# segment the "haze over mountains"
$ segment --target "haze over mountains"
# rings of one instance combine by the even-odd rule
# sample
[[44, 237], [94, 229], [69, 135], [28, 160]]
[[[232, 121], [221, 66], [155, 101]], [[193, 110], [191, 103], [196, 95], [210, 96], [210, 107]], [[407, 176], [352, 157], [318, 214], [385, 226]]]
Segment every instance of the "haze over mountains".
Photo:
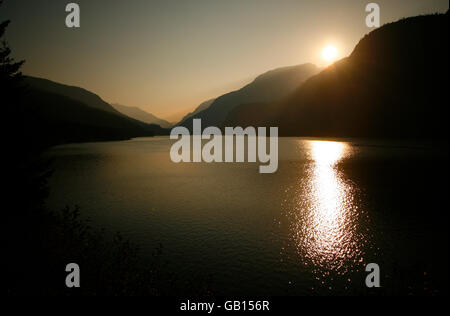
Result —
[[151, 124], [156, 124], [164, 128], [170, 128], [174, 124], [167, 121], [157, 117], [154, 115], [141, 109], [138, 107], [127, 106], [118, 104], [111, 104], [112, 107], [121, 113], [127, 115], [127, 116], [146, 123]]
[[[312, 64], [306, 64], [272, 70], [257, 77], [254, 81], [240, 89], [205, 102], [198, 106], [195, 111], [186, 115], [178, 125], [185, 126], [192, 130], [192, 118], [202, 118], [202, 127], [213, 126], [278, 126], [280, 136], [359, 137], [445, 137], [447, 121], [445, 114], [448, 101], [447, 93], [448, 81], [448, 13], [414, 17], [385, 25], [369, 33], [356, 46], [352, 54], [323, 70]], [[26, 89], [21, 101], [33, 114], [40, 133], [51, 143], [58, 143], [100, 140], [115, 140], [141, 136], [167, 135], [171, 124], [137, 108], [118, 105], [111, 106], [97, 95], [82, 88], [64, 85], [41, 78], [25, 77]]]
[[33, 128], [33, 133], [40, 135], [43, 143], [48, 144], [54, 144], [74, 142], [128, 139], [134, 137], [167, 134], [166, 130], [157, 125], [144, 123], [129, 117], [117, 111], [97, 95], [82, 88], [64, 85], [45, 79], [30, 77], [24, 77], [23, 94], [20, 102], [23, 109], [33, 113], [33, 121], [29, 123]]
[[187, 114], [179, 121], [182, 122], [186, 120], [191, 117], [192, 117], [206, 109], [210, 107], [211, 105], [216, 99], [215, 98], [206, 101], [200, 104], [194, 111]]
[[39, 90], [45, 92], [53, 93], [65, 96], [73, 99], [83, 103], [91, 107], [99, 109], [108, 112], [112, 113], [119, 114], [111, 105], [104, 101], [97, 95], [85, 89], [78, 87], [66, 85], [54, 82], [48, 79], [26, 76], [24, 79], [25, 85], [29, 85], [32, 89]]
[[278, 126], [280, 134], [286, 136], [325, 136], [337, 137], [341, 136], [374, 137], [404, 137], [425, 138], [446, 137], [448, 120], [445, 114], [448, 106], [448, 13], [408, 18], [385, 25], [371, 32], [360, 41], [350, 56], [339, 61], [308, 80], [287, 97], [278, 102], [241, 105], [233, 110], [224, 122], [228, 126]]
[[230, 111], [239, 105], [254, 102], [268, 102], [275, 101], [285, 96], [291, 92], [307, 79], [320, 71], [320, 68], [312, 64], [304, 64], [302, 65], [279, 68], [265, 73], [259, 76], [252, 82], [239, 90], [223, 95], [214, 100], [210, 106], [206, 109], [193, 115], [177, 124], [192, 129], [192, 120], [195, 118], [201, 118], [203, 127], [212, 126], [221, 126]]

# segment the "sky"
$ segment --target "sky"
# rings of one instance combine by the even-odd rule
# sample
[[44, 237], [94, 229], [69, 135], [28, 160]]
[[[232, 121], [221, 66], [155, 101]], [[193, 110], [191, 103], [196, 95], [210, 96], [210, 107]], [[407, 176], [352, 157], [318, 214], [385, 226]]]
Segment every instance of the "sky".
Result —
[[[139, 107], [169, 121], [175, 121], [204, 101], [239, 88], [252, 80], [258, 75], [275, 68], [311, 62], [319, 66], [327, 66], [327, 61], [322, 58], [323, 49], [331, 44], [337, 51], [337, 58], [348, 56], [361, 38], [373, 29], [367, 27], [365, 7], [371, 1], [355, 0], [160, 0], [72, 0], [80, 6], [81, 28], [67, 28], [65, 6], [72, 1], [56, 0], [6, 0], [0, 10], [0, 20], [8, 19], [12, 22], [7, 31], [6, 37], [16, 60], [27, 60], [22, 70], [24, 74], [45, 78], [62, 83], [82, 87], [99, 95], [107, 102]], [[381, 25], [405, 17], [438, 12], [445, 13], [448, 9], [448, 0], [374, 0], [381, 8]]]

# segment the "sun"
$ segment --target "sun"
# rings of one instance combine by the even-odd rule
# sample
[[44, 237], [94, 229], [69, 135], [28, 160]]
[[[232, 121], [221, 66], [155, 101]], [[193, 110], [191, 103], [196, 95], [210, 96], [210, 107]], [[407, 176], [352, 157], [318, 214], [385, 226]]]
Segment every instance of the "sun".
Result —
[[332, 45], [329, 45], [325, 47], [322, 52], [322, 56], [327, 62], [331, 62], [335, 60], [337, 56], [337, 49], [336, 47]]

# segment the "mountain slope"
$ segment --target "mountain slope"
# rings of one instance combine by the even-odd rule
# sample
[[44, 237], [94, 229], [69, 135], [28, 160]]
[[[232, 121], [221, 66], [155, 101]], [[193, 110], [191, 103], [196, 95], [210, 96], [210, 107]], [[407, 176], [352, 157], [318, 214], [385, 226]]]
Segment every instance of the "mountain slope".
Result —
[[216, 99], [210, 99], [200, 104], [194, 111], [187, 114], [179, 121], [182, 122], [195, 115], [210, 107], [211, 105]]
[[318, 67], [312, 64], [297, 65], [299, 66], [286, 67], [273, 70], [259, 76], [252, 82], [241, 89], [221, 96], [214, 101], [208, 108], [180, 123], [179, 125], [185, 126], [191, 129], [193, 117], [202, 119], [202, 127], [213, 126], [220, 126], [224, 121], [231, 110], [241, 104], [256, 102], [269, 102], [277, 100], [290, 93], [303, 82], [310, 77], [320, 71]]
[[46, 79], [26, 76], [24, 78], [24, 86], [32, 90], [63, 96], [72, 100], [77, 101], [84, 105], [123, 117], [127, 121], [141, 126], [147, 129], [149, 128], [158, 134], [167, 134], [167, 132], [157, 124], [153, 123], [147, 123], [128, 116], [118, 111], [109, 104], [101, 99], [101, 97], [92, 92], [82, 88], [74, 86], [70, 86], [51, 81]]
[[256, 114], [254, 104], [244, 105], [236, 109], [228, 116], [227, 121], [237, 125], [279, 126], [281, 136], [332, 136], [385, 137], [445, 137], [447, 120], [443, 114], [447, 107], [448, 65], [448, 14], [432, 15], [409, 18], [385, 25], [371, 32], [360, 41], [350, 56], [341, 60], [307, 81], [293, 93], [280, 102], [268, 104], [260, 104]]
[[117, 114], [119, 113], [111, 105], [104, 101], [97, 95], [85, 89], [79, 87], [71, 86], [66, 85], [51, 81], [47, 79], [28, 76], [24, 77], [24, 83], [34, 89], [51, 93], [53, 93], [65, 96], [85, 104], [85, 105], [105, 111]]
[[162, 127], [163, 128], [169, 128], [174, 124], [172, 124], [165, 120], [159, 118], [150, 113], [147, 112], [137, 107], [134, 107], [117, 104], [112, 104], [111, 106], [116, 110], [123, 114], [127, 116], [146, 123], [151, 124], [156, 124]]
[[[122, 140], [137, 137], [166, 134], [169, 132], [157, 125], [144, 123], [128, 117], [111, 108], [102, 109], [89, 105], [71, 97], [49, 91], [54, 90], [64, 93], [68, 91], [64, 89], [59, 89], [59, 83], [50, 82], [50, 86], [42, 79], [30, 81], [28, 76], [24, 82], [23, 91], [20, 101], [20, 108], [24, 116], [34, 118], [23, 127], [33, 134], [33, 138], [42, 145], [46, 146], [71, 142], [101, 141], [110, 140]], [[73, 96], [73, 91], [83, 91], [84, 97], [89, 101], [96, 101], [98, 105], [102, 105], [101, 99], [91, 92], [71, 86], [68, 93]], [[13, 118], [17, 127], [23, 125], [21, 116]], [[42, 90], [40, 83], [46, 84]]]

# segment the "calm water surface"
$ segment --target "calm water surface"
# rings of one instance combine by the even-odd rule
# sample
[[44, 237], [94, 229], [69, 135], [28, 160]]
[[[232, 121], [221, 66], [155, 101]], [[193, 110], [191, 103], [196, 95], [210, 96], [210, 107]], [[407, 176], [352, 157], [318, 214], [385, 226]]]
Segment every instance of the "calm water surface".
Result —
[[[375, 141], [279, 138], [279, 170], [273, 174], [259, 174], [258, 163], [172, 163], [168, 152], [172, 143], [166, 136], [118, 142], [74, 144], [55, 147], [47, 154], [53, 159], [54, 173], [50, 181], [51, 192], [47, 203], [53, 210], [75, 205], [80, 206], [82, 214], [99, 227], [121, 232], [141, 247], [144, 256], [149, 256], [160, 242], [163, 246], [163, 255], [179, 278], [210, 277], [211, 287], [219, 294], [264, 294], [269, 295], [302, 294], [356, 294], [364, 292], [365, 265], [374, 261], [383, 267], [383, 280], [392, 286], [391, 291], [414, 290], [416, 275], [437, 273], [447, 262], [447, 234], [446, 229], [442, 230], [437, 219], [431, 215], [447, 201], [448, 184], [444, 188], [438, 181], [447, 174], [448, 151], [447, 147], [424, 144]], [[430, 291], [439, 291], [433, 284]]]

